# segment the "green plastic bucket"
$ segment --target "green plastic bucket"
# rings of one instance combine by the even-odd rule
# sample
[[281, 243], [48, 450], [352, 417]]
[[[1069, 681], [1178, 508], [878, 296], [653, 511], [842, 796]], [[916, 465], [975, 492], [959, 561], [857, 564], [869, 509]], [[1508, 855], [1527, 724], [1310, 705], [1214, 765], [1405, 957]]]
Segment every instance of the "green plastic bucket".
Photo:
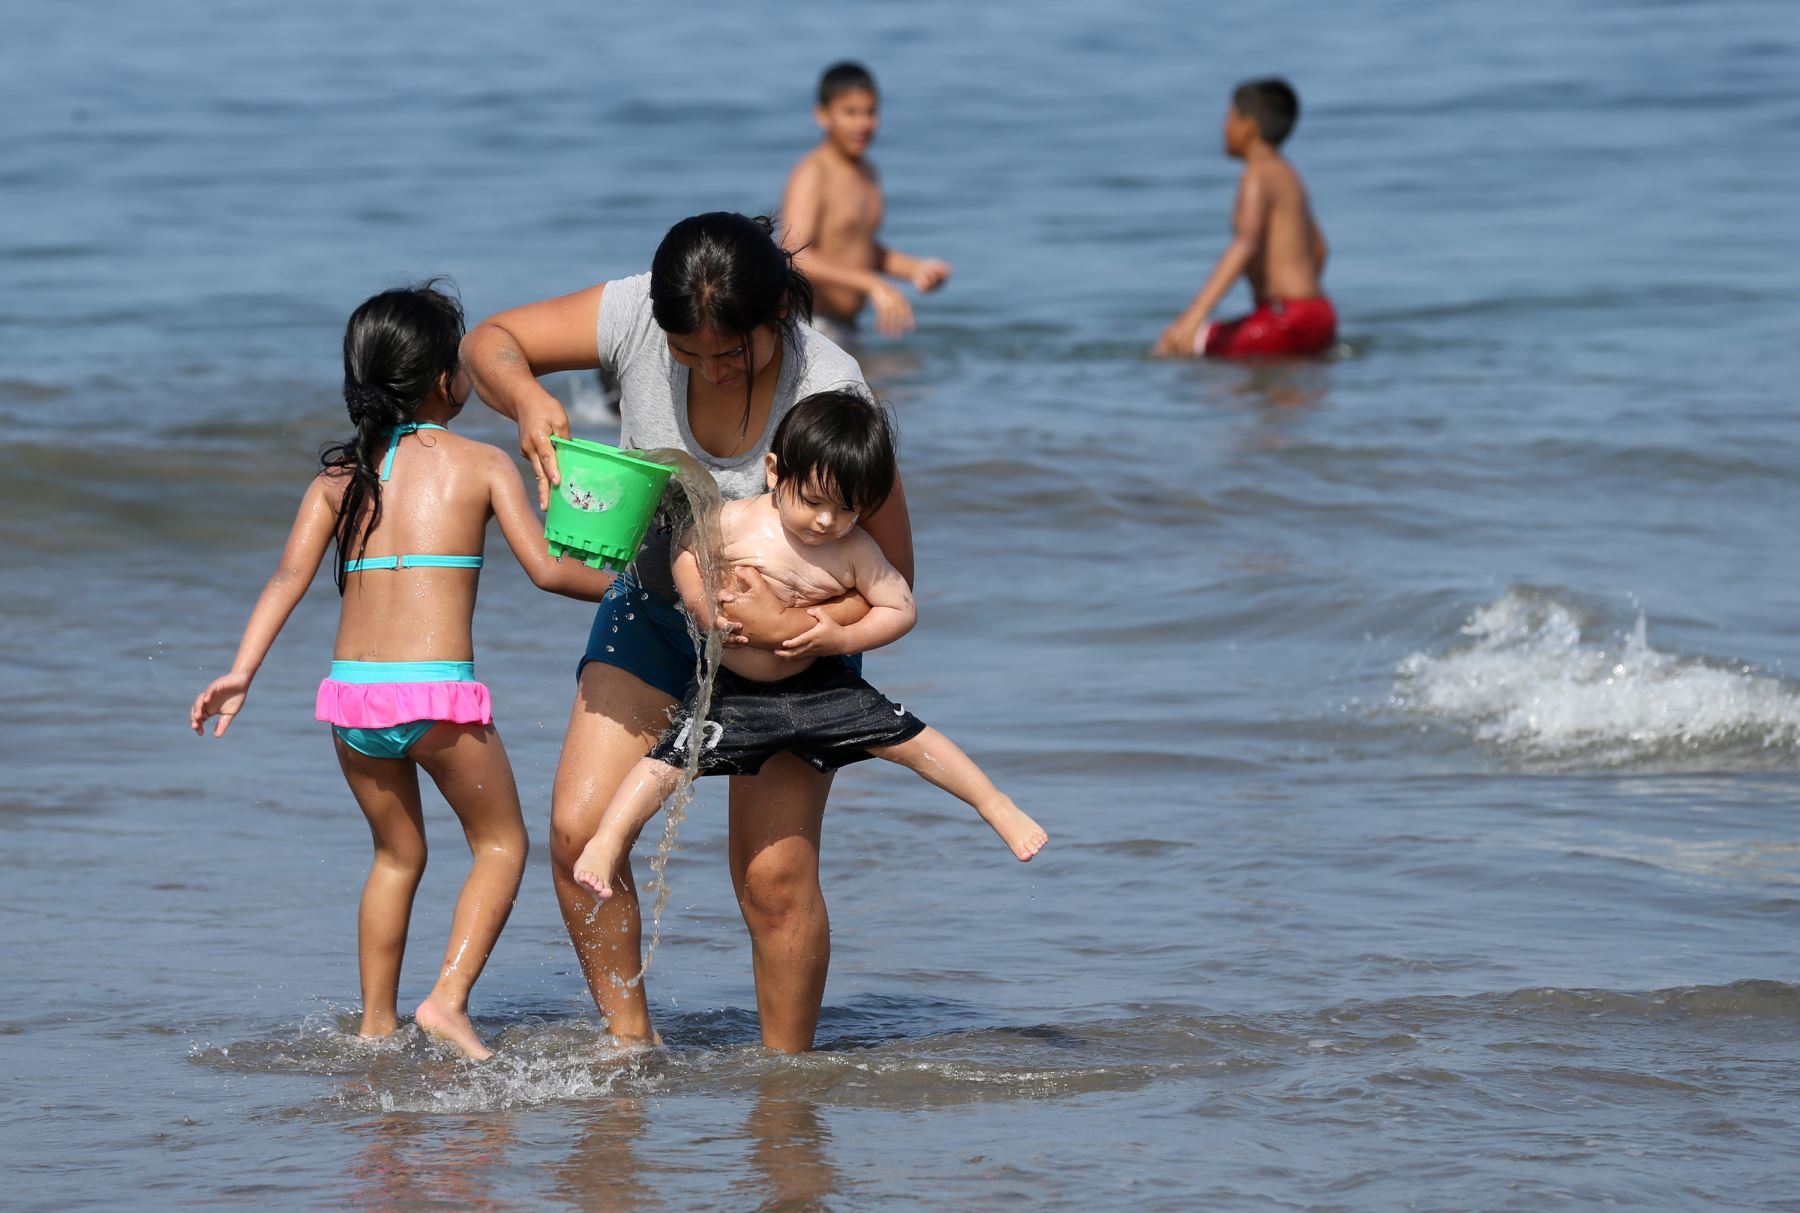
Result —
[[553, 437], [561, 480], [551, 496], [544, 526], [551, 556], [572, 556], [591, 566], [621, 571], [637, 554], [674, 468], [638, 458], [602, 443]]

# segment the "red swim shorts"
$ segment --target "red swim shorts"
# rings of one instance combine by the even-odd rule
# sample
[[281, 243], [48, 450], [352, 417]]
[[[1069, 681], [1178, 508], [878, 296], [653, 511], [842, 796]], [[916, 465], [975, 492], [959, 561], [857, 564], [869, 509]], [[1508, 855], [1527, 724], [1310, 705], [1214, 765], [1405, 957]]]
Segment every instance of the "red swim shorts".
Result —
[[1238, 319], [1207, 325], [1198, 335], [1195, 354], [1224, 359], [1313, 355], [1327, 352], [1336, 342], [1337, 322], [1335, 310], [1328, 298], [1272, 299], [1260, 301], [1253, 312]]

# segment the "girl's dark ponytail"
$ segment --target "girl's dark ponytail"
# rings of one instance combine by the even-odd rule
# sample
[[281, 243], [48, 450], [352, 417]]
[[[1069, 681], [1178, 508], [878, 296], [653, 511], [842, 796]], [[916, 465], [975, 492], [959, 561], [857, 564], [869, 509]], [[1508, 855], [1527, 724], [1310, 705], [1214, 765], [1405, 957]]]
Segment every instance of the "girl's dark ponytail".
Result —
[[345, 561], [361, 557], [381, 515], [380, 469], [395, 428], [412, 422], [420, 407], [440, 383], [446, 388], [456, 373], [464, 325], [460, 304], [433, 281], [413, 288], [384, 292], [364, 302], [353, 314], [345, 331], [343, 399], [356, 433], [346, 442], [328, 445], [320, 454], [323, 469], [342, 469], [348, 478], [337, 514], [335, 537], [338, 556], [334, 576], [341, 595], [346, 585]]

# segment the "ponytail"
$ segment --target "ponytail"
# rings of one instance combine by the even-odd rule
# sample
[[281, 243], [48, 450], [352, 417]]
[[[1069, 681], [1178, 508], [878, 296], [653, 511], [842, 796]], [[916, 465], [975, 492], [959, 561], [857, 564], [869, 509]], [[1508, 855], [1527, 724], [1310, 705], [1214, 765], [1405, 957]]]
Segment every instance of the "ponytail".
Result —
[[356, 433], [347, 441], [326, 446], [320, 457], [323, 469], [342, 469], [348, 478], [333, 528], [338, 557], [333, 575], [341, 595], [346, 585], [345, 561], [361, 558], [382, 514], [379, 470], [394, 428], [411, 423], [435, 387], [449, 384], [457, 370], [464, 323], [460, 305], [433, 282], [412, 288], [384, 292], [364, 302], [353, 314], [345, 331], [343, 399]]

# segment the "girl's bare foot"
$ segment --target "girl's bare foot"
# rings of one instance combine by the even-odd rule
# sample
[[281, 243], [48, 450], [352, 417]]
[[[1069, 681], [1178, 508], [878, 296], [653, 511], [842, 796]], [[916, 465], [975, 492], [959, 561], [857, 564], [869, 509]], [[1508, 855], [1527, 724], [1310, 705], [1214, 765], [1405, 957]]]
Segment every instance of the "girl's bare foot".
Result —
[[477, 1035], [465, 1011], [461, 1009], [454, 1009], [437, 1001], [434, 995], [421, 1002], [415, 1012], [415, 1022], [421, 1030], [434, 1039], [445, 1041], [453, 1045], [469, 1058], [480, 1061], [488, 1060], [493, 1055]]
[[602, 901], [609, 899], [613, 894], [609, 881], [623, 848], [603, 833], [597, 833], [586, 846], [573, 868], [573, 878], [579, 884], [595, 892]]
[[995, 831], [1020, 862], [1028, 862], [1047, 844], [1048, 835], [1036, 822], [1016, 806], [1010, 798], [1003, 796], [977, 810], [981, 816]]

